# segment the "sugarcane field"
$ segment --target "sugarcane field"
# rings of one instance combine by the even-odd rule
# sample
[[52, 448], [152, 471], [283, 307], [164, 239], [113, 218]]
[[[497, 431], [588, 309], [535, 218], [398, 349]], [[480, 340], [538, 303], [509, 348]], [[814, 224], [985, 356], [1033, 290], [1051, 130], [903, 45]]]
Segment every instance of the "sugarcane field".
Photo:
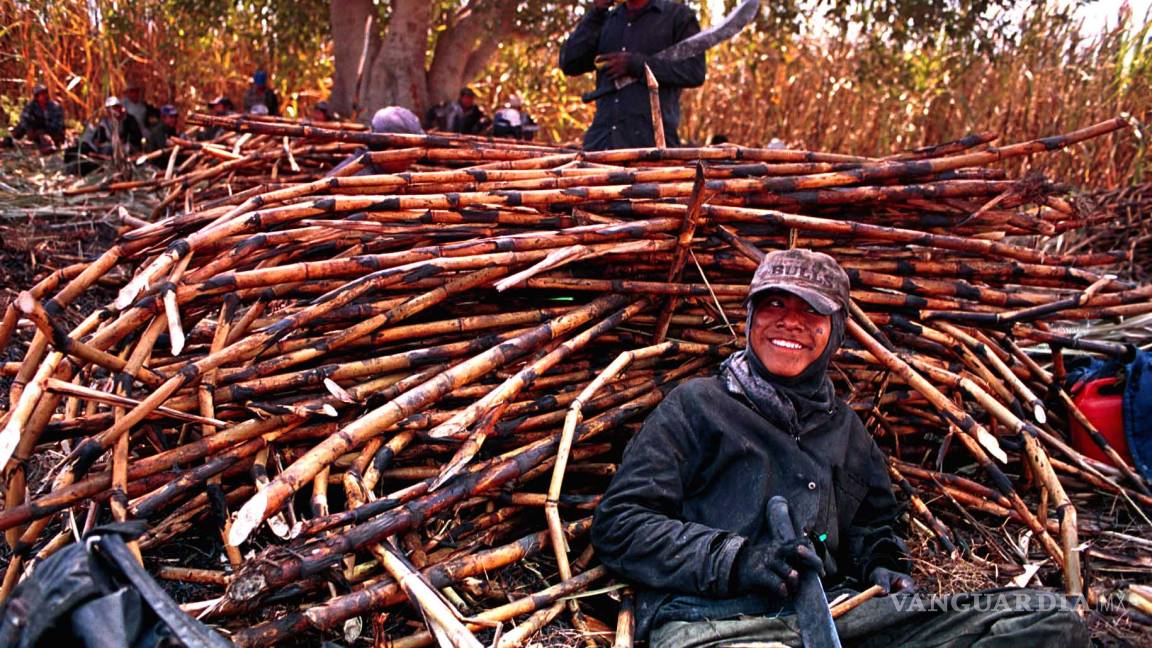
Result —
[[562, 3], [509, 0], [0, 1], [0, 647], [607, 647], [1152, 646], [1152, 2], [1148, 0], [881, 0], [577, 0]]

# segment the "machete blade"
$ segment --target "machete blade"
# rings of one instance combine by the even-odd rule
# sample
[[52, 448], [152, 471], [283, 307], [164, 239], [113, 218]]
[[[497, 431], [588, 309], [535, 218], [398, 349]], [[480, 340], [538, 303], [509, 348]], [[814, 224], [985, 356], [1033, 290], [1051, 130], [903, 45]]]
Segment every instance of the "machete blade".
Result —
[[753, 21], [760, 9], [760, 0], [745, 0], [740, 5], [720, 22], [661, 51], [654, 57], [666, 60], [683, 60], [700, 54], [724, 41], [731, 39]]

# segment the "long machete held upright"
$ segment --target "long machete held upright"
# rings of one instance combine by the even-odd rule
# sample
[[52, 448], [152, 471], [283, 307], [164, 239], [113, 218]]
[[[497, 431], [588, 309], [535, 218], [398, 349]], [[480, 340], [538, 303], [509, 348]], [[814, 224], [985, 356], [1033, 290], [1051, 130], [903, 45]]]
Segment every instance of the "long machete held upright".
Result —
[[[799, 572], [799, 586], [793, 600], [802, 641], [805, 648], [842, 648], [819, 575], [816, 571], [808, 569]], [[790, 513], [786, 499], [780, 496], [773, 496], [767, 505], [768, 523], [775, 537], [785, 541], [795, 539], [797, 535], [797, 530]]]
[[[720, 22], [661, 51], [653, 56], [657, 59], [671, 61], [684, 60], [700, 54], [722, 42], [730, 39], [751, 23], [759, 11], [761, 0], [744, 0], [741, 4]], [[636, 83], [639, 80], [629, 75], [615, 79], [610, 85], [605, 85], [583, 95], [582, 99], [586, 104], [609, 94], [616, 92], [629, 85]]]

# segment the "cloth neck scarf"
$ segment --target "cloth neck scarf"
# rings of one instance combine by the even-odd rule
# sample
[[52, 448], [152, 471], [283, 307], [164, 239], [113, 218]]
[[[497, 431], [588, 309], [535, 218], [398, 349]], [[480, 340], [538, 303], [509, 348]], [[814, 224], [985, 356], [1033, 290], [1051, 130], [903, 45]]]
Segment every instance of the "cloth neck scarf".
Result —
[[[828, 342], [820, 357], [795, 377], [782, 377], [770, 373], [749, 346], [734, 354], [722, 364], [722, 376], [729, 391], [744, 396], [761, 415], [788, 433], [796, 437], [817, 427], [835, 412], [835, 392], [827, 373], [831, 358], [843, 340], [845, 331], [844, 312], [841, 310], [831, 316], [831, 330]], [[746, 330], [750, 331], [755, 306], [749, 309]]]

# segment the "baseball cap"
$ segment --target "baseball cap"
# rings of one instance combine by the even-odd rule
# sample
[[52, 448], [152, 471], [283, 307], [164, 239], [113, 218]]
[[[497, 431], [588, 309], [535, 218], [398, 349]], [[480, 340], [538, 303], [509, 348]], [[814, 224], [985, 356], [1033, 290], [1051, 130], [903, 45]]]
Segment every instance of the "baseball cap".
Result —
[[265, 85], [268, 77], [266, 72], [262, 70], [259, 70], [254, 73], [253, 78], [253, 83], [256, 85]]
[[33, 97], [45, 92], [48, 92], [48, 88], [43, 84], [38, 84], [33, 87], [32, 93]]
[[178, 116], [179, 112], [175, 106], [170, 104], [166, 104], [160, 108], [160, 112], [162, 116]]
[[106, 99], [104, 106], [106, 108], [116, 107], [122, 105], [118, 97], [114, 96], [111, 96]]
[[208, 106], [223, 105], [230, 109], [234, 108], [232, 102], [227, 96], [219, 96], [214, 99], [208, 103]]
[[841, 309], [848, 310], [850, 280], [846, 273], [831, 256], [805, 249], [790, 249], [769, 252], [761, 261], [751, 282], [747, 299], [749, 303], [758, 295], [771, 290], [782, 290], [802, 298], [818, 312], [824, 315], [829, 315]]

